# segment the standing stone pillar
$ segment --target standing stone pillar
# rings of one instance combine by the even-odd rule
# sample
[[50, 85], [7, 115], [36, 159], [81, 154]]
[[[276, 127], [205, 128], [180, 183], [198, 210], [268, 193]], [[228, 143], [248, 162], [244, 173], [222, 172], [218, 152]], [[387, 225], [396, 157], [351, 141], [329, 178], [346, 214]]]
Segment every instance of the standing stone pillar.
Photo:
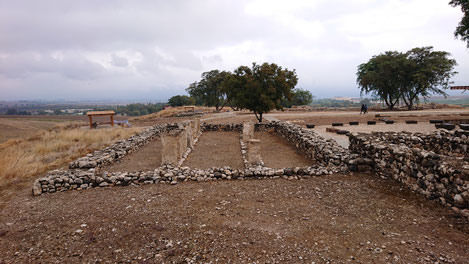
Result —
[[183, 156], [187, 149], [188, 144], [187, 139], [187, 131], [186, 129], [182, 129], [180, 133], [180, 134], [177, 147], [178, 151], [178, 156], [179, 160], [182, 159]]
[[197, 118], [196, 120], [195, 118], [196, 135], [199, 135], [201, 131], [200, 121], [201, 120]]
[[260, 140], [256, 139], [250, 139], [248, 142], [248, 149], [247, 153], [248, 163], [251, 165], [255, 165], [260, 164], [262, 163], [261, 154], [260, 144]]
[[196, 121], [194, 120], [190, 120], [189, 123], [190, 121], [191, 132], [192, 140], [194, 141], [196, 139], [197, 135]]
[[243, 140], [244, 142], [248, 142], [250, 140], [254, 138], [254, 124], [250, 122], [245, 122], [247, 123], [243, 123]]
[[[193, 146], [193, 140], [194, 140], [191, 126], [191, 122], [190, 121], [186, 121], [186, 122], [181, 123], [178, 125], [180, 129], [184, 129], [185, 131], [187, 144], [186, 142], [186, 148], [188, 147], [192, 148]], [[185, 153], [185, 150], [184, 151]]]
[[179, 158], [179, 145], [181, 130], [171, 130], [161, 136], [162, 146], [162, 165], [169, 164], [176, 166], [178, 164]]

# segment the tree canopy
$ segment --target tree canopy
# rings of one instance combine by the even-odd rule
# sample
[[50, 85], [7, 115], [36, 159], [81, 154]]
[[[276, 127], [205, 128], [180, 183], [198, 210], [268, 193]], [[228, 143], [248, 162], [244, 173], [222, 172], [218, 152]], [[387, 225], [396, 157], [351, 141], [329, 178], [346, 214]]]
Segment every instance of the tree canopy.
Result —
[[303, 104], [308, 104], [312, 101], [312, 96], [309, 91], [297, 90], [294, 94], [293, 90], [296, 85], [298, 80], [295, 70], [291, 71], [275, 64], [264, 63], [260, 65], [253, 62], [252, 67], [244, 66], [239, 66], [233, 73], [224, 71], [214, 70], [208, 72], [204, 72], [200, 81], [192, 83], [186, 90], [196, 101], [200, 101], [207, 106], [214, 106], [218, 112], [225, 106], [230, 106], [235, 109], [247, 109], [253, 111], [259, 121], [262, 122], [263, 114], [274, 109], [283, 109], [282, 102], [292, 100], [293, 95], [298, 95], [294, 103]]
[[210, 71], [202, 73], [200, 81], [192, 83], [186, 90], [197, 101], [202, 103], [207, 106], [214, 106], [216, 109], [216, 111], [220, 111], [226, 104], [228, 102], [227, 97], [226, 89], [224, 85], [224, 80], [231, 74], [224, 71], [215, 70]]
[[310, 105], [312, 102], [314, 97], [311, 93], [310, 91], [299, 88], [294, 88], [292, 96], [291, 101], [288, 101], [285, 97], [282, 102], [282, 106], [284, 107], [288, 107], [304, 105]]
[[371, 94], [374, 98], [383, 100], [390, 109], [392, 110], [401, 97], [401, 90], [407, 80], [408, 61], [405, 54], [394, 51], [389, 51], [377, 56], [373, 56], [368, 62], [358, 66], [357, 78], [357, 82], [361, 90], [361, 94]]
[[454, 7], [459, 6], [460, 6], [463, 13], [464, 14], [462, 19], [459, 23], [454, 33], [455, 37], [458, 37], [467, 42], [467, 46], [469, 49], [469, 1], [467, 0], [451, 0], [449, 4]]
[[292, 90], [296, 86], [298, 79], [295, 70], [291, 71], [274, 64], [264, 63], [260, 65], [253, 63], [251, 68], [244, 66], [238, 67], [234, 72], [234, 82], [237, 88], [234, 96], [237, 105], [241, 108], [253, 111], [259, 122], [262, 122], [263, 114], [275, 109], [281, 110], [283, 108], [281, 103], [283, 99], [291, 100], [293, 94]]
[[372, 94], [375, 98], [383, 100], [391, 110], [400, 99], [402, 99], [410, 111], [415, 103], [419, 101], [419, 96], [426, 98], [432, 94], [438, 94], [447, 95], [444, 90], [449, 87], [451, 77], [456, 73], [453, 69], [457, 65], [455, 60], [449, 58], [450, 53], [442, 51], [433, 51], [433, 47], [423, 47], [421, 48], [415, 48], [405, 53], [390, 51], [384, 53], [377, 56], [373, 56], [369, 61], [358, 66], [357, 76], [357, 80], [361, 93]]
[[168, 104], [173, 107], [188, 105], [194, 105], [195, 103], [195, 99], [190, 97], [186, 95], [177, 95], [172, 97], [168, 100]]

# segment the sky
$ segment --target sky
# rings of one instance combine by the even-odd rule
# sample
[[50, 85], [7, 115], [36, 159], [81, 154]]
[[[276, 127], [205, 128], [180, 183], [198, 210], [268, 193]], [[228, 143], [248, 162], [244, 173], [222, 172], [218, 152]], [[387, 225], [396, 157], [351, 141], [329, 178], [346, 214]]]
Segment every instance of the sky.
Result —
[[[136, 100], [163, 101], [174, 95], [184, 94], [189, 84], [200, 80], [201, 73], [215, 69], [232, 71], [239, 66], [265, 62], [274, 63], [291, 70], [295, 69], [299, 79], [297, 87], [308, 90], [318, 98], [341, 96], [359, 97], [360, 93], [356, 83], [356, 66], [385, 51], [407, 51], [415, 47], [433, 46], [435, 50], [448, 51], [457, 62], [457, 75], [453, 77], [454, 85], [469, 85], [469, 50], [464, 42], [454, 38], [453, 33], [463, 14], [460, 8], [453, 8], [444, 0], [312, 0], [308, 1], [240, 0], [109, 0], [105, 1], [87, 0], [74, 1], [70, 0], [0, 0], [0, 100]], [[461, 92], [451, 92], [457, 96]]]

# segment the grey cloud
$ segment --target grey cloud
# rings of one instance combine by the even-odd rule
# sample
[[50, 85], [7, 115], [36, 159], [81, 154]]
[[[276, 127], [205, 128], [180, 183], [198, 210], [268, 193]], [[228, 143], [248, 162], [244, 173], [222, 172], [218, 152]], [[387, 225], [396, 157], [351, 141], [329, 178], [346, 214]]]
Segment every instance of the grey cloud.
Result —
[[106, 70], [100, 65], [92, 62], [80, 56], [65, 56], [62, 60], [54, 59], [50, 54], [44, 54], [27, 52], [17, 54], [4, 58], [0, 58], [0, 74], [11, 78], [22, 79], [27, 78], [31, 75], [45, 73], [58, 74], [71, 79], [90, 80], [98, 78]]
[[[426, 26], [411, 32], [401, 32], [414, 37], [390, 44], [389, 40], [400, 40], [400, 32], [386, 32], [381, 35], [369, 34], [369, 41], [345, 31], [342, 17], [352, 14], [360, 14], [371, 8], [378, 9], [393, 1], [340, 0], [322, 1], [310, 8], [295, 8], [296, 2], [289, 3], [289, 9], [273, 15], [259, 15], [246, 13], [245, 9], [250, 0], [233, 1], [189, 0], [142, 0], [138, 1], [116, 0], [103, 1], [89, 0], [72, 1], [54, 0], [31, 1], [21, 0], [0, 0], [0, 92], [5, 99], [22, 97], [30, 100], [47, 93], [50, 97], [77, 99], [89, 94], [105, 97], [151, 97], [156, 100], [167, 98], [174, 94], [183, 93], [188, 84], [199, 79], [201, 73], [217, 67], [222, 70], [232, 70], [241, 64], [248, 65], [255, 61], [259, 62], [268, 61], [296, 70], [299, 76], [299, 86], [311, 90], [317, 97], [334, 96], [339, 93], [359, 95], [355, 80], [356, 66], [368, 60], [371, 56], [389, 49], [405, 51], [415, 46], [432, 45], [439, 50], [452, 52], [460, 65], [457, 71], [463, 73], [469, 71], [469, 63], [464, 43], [453, 38], [452, 32], [460, 18], [450, 11], [455, 10], [444, 3], [433, 15]], [[401, 2], [402, 6], [413, 3], [420, 8], [412, 11], [418, 14], [427, 6], [435, 6], [440, 0], [411, 0]], [[469, 83], [468, 75], [460, 74], [454, 78], [462, 85]], [[308, 23], [313, 23], [323, 31], [308, 37], [309, 30], [313, 30]], [[267, 8], [276, 1], [265, 1], [263, 8]], [[367, 25], [357, 25], [363, 27], [366, 32]], [[244, 43], [256, 43], [250, 46]]]
[[117, 67], [127, 67], [129, 64], [127, 59], [123, 57], [121, 57], [115, 54], [113, 54], [111, 59], [112, 64]]

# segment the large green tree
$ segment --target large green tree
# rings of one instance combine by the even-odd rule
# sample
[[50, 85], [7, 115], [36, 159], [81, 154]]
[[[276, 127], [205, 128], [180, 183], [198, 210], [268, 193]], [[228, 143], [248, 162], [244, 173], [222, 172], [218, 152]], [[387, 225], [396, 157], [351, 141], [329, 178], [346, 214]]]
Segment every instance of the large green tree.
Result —
[[312, 102], [314, 97], [311, 93], [310, 91], [299, 88], [294, 88], [292, 96], [290, 101], [286, 98], [283, 99], [282, 104], [283, 107], [288, 107], [304, 105], [310, 105]]
[[377, 56], [372, 57], [368, 62], [358, 66], [357, 77], [357, 82], [361, 90], [361, 94], [371, 94], [375, 97], [384, 101], [391, 110], [401, 98], [404, 102], [410, 111], [420, 97], [426, 98], [433, 94], [440, 94], [446, 96], [445, 90], [449, 87], [451, 77], [455, 74], [454, 68], [456, 65], [456, 61], [449, 58], [450, 53], [442, 51], [433, 51], [433, 47], [424, 47], [420, 48], [415, 48], [405, 53], [395, 52], [386, 52]]
[[426, 98], [433, 94], [439, 94], [447, 96], [444, 90], [449, 88], [451, 77], [457, 73], [453, 70], [457, 64], [455, 60], [449, 58], [451, 54], [444, 51], [433, 51], [433, 47], [429, 46], [430, 47], [415, 48], [407, 52], [406, 56], [409, 62], [410, 67], [408, 67], [409, 78], [407, 84], [401, 93], [401, 97], [410, 111], [415, 103], [419, 101], [419, 96]]
[[375, 99], [379, 99], [384, 101], [388, 107], [392, 110], [401, 97], [401, 91], [408, 79], [408, 72], [409, 63], [404, 53], [393, 51], [389, 51], [373, 57], [366, 63], [358, 65], [357, 82], [361, 91], [361, 95], [366, 94], [371, 94]]
[[195, 100], [192, 98], [186, 95], [177, 95], [172, 97], [168, 100], [168, 104], [172, 106], [173, 107], [188, 105], [193, 105], [195, 104]]
[[455, 37], [458, 37], [467, 42], [467, 46], [469, 49], [469, 0], [451, 0], [449, 4], [453, 6], [453, 7], [460, 6], [463, 13], [463, 17], [461, 21], [459, 23], [454, 33]]
[[228, 102], [227, 97], [226, 88], [224, 87], [225, 79], [231, 74], [228, 72], [216, 70], [211, 71], [202, 73], [200, 81], [192, 83], [186, 90], [191, 96], [195, 98], [197, 102], [201, 102], [207, 106], [214, 106], [216, 109], [216, 111], [220, 111], [226, 104]]
[[284, 98], [291, 100], [293, 93], [292, 91], [297, 84], [298, 80], [295, 70], [291, 71], [274, 64], [264, 63], [260, 65], [253, 63], [251, 68], [245, 66], [241, 66], [236, 69], [231, 79], [230, 89], [232, 93], [233, 103], [240, 108], [253, 111], [259, 122], [262, 122], [263, 114], [275, 109], [281, 110], [283, 108], [281, 103]]

